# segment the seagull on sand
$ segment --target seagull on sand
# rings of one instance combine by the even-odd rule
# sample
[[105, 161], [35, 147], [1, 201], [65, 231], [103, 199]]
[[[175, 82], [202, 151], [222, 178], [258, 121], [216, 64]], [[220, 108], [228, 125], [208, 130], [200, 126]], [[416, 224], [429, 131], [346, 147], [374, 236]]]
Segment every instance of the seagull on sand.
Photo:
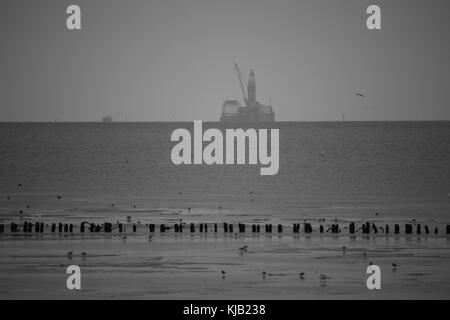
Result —
[[151, 234], [148, 239], [149, 242], [151, 242], [153, 237]]
[[122, 239], [125, 243], [125, 240], [126, 242], [127, 236], [123, 236]]
[[226, 273], [224, 270], [221, 270], [222, 278], [224, 278]]
[[246, 245], [240, 248], [238, 249], [242, 252], [246, 252], [248, 248], [248, 245]]
[[73, 251], [69, 251], [67, 254], [68, 259], [72, 259]]
[[346, 251], [346, 247], [344, 246], [342, 247], [343, 255], [345, 255]]
[[300, 273], [299, 274], [300, 279], [304, 279], [305, 272], [302, 272]]
[[396, 263], [392, 263], [393, 270], [397, 270], [396, 269], [398, 265]]
[[358, 96], [362, 98], [364, 98], [364, 95], [361, 93], [356, 93], [356, 96]]
[[320, 274], [319, 277], [321, 285], [322, 286], [324, 286], [326, 281], [327, 280], [332, 278], [323, 274]]

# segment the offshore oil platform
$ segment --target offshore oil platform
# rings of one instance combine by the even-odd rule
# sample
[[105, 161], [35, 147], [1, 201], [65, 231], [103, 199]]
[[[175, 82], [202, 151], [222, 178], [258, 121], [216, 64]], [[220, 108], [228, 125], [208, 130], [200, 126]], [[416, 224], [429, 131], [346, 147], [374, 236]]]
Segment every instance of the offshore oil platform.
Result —
[[243, 96], [244, 104], [246, 105], [242, 105], [236, 100], [226, 100], [222, 106], [222, 114], [220, 120], [222, 122], [243, 123], [275, 122], [275, 115], [270, 103], [267, 105], [260, 104], [256, 99], [256, 87], [254, 70], [250, 70], [249, 78], [247, 86], [247, 93], [246, 91], [238, 65], [234, 63], [238, 79]]

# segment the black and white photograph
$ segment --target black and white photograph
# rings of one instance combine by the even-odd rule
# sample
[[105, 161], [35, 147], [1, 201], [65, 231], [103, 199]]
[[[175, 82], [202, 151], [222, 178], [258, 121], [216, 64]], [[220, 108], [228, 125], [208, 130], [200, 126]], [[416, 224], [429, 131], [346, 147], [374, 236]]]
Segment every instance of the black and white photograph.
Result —
[[[441, 0], [102, 0], [7, 0], [1, 3], [0, 21], [0, 300], [150, 300], [181, 301], [178, 317], [253, 315], [255, 319], [269, 311], [264, 301], [333, 300], [450, 300], [450, 1]], [[226, 310], [203, 301], [242, 301]]]

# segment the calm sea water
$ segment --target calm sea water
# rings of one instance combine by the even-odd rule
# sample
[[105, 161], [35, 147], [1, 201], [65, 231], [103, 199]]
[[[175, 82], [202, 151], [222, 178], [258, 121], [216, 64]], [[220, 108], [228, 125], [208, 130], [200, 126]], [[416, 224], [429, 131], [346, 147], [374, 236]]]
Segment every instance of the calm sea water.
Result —
[[[170, 155], [173, 144], [169, 138], [174, 129], [182, 127], [192, 130], [193, 122], [181, 123], [47, 123], [0, 124], [0, 191], [1, 195], [38, 196], [61, 194], [65, 197], [95, 203], [108, 200], [130, 204], [134, 198], [149, 206], [172, 207], [194, 206], [205, 209], [222, 205], [239, 213], [301, 214], [308, 215], [353, 212], [358, 215], [380, 210], [387, 213], [402, 212], [447, 219], [450, 215], [450, 122], [333, 122], [313, 123], [291, 122], [277, 123], [273, 126], [280, 129], [280, 170], [276, 176], [260, 176], [258, 166], [202, 165], [173, 165]], [[204, 123], [204, 127], [221, 127], [221, 123]]]

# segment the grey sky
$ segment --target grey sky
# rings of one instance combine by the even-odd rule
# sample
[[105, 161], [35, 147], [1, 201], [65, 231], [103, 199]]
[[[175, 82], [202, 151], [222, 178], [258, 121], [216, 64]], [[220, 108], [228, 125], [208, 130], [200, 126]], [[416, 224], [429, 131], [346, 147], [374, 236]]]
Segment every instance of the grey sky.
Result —
[[[214, 121], [219, 120], [223, 99], [242, 99], [232, 62], [238, 62], [246, 82], [249, 68], [255, 68], [258, 101], [265, 103], [271, 98], [277, 119], [302, 121], [339, 120], [344, 112], [347, 120], [450, 120], [449, 92], [450, 50], [450, 1], [417, 1], [307, 0], [164, 0], [142, 1], [133, 0], [57, 1], [8, 0], [3, 3], [0, 15], [1, 57], [0, 88], [0, 121], [96, 121], [110, 113], [115, 121], [188, 121], [197, 120]], [[365, 10], [369, 4], [378, 4], [382, 11], [382, 31], [369, 31], [365, 25], [366, 17]], [[65, 24], [68, 4], [79, 4], [82, 11], [82, 31], [67, 31]], [[356, 91], [365, 93], [364, 99], [355, 96]]]

